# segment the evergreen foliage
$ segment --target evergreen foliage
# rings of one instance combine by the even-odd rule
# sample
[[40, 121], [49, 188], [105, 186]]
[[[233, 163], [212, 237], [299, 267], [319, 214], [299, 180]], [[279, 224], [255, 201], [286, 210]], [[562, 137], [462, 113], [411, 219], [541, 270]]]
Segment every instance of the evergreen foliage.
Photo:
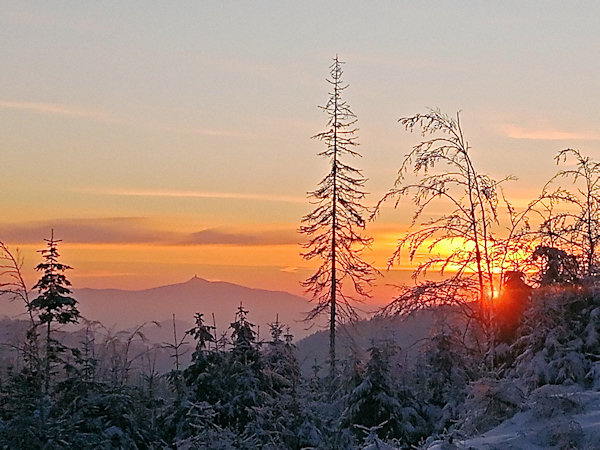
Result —
[[[401, 239], [389, 263], [396, 262], [403, 247], [412, 258], [425, 246], [430, 252], [445, 241], [461, 242], [445, 259], [432, 255], [417, 267], [416, 276], [437, 267], [442, 272], [454, 269], [448, 277], [407, 287], [382, 312], [405, 316], [420, 309], [434, 310], [438, 318], [428, 338], [404, 350], [380, 338], [368, 350], [368, 360], [354, 340], [351, 354], [336, 366], [335, 339], [337, 321], [357, 318], [351, 291], [362, 296], [376, 271], [359, 256], [371, 240], [358, 234], [365, 227], [364, 182], [361, 172], [343, 162], [343, 157], [360, 156], [355, 150], [355, 117], [342, 98], [341, 63], [336, 57], [331, 68], [332, 93], [325, 108], [329, 130], [315, 136], [328, 146], [320, 155], [330, 160], [332, 169], [312, 195], [318, 207], [304, 218], [301, 231], [309, 236], [305, 259], [319, 258], [322, 264], [305, 283], [317, 304], [308, 317], [329, 313], [329, 375], [321, 378], [316, 360], [312, 377], [303, 377], [291, 333], [277, 318], [270, 326], [271, 340], [260, 342], [248, 312], [241, 303], [229, 329], [220, 339], [201, 313], [195, 314], [195, 325], [179, 339], [173, 316], [173, 342], [161, 347], [147, 341], [143, 324], [131, 330], [115, 332], [88, 320], [80, 330], [67, 332], [58, 325], [77, 324], [81, 318], [66, 273], [71, 267], [59, 261], [58, 241], [52, 233], [36, 269], [41, 275], [32, 300], [21, 273], [22, 260], [0, 241], [0, 293], [22, 301], [29, 316], [21, 325], [18, 342], [2, 343], [11, 355], [0, 360], [0, 449], [145, 449], [149, 448], [208, 449], [339, 449], [454, 448], [452, 441], [482, 434], [519, 413], [537, 421], [554, 420], [535, 442], [545, 448], [595, 448], [600, 437], [572, 418], [597, 399], [600, 386], [600, 281], [598, 249], [600, 242], [600, 165], [574, 149], [560, 151], [557, 162], [573, 161], [572, 168], [562, 170], [545, 186], [541, 196], [519, 214], [506, 202], [509, 220], [508, 237], [498, 237], [498, 182], [475, 170], [459, 121], [436, 110], [400, 120], [410, 130], [418, 128], [429, 138], [417, 145], [405, 159], [395, 188], [386, 197], [398, 200], [412, 191], [417, 208], [415, 222], [434, 200], [447, 199], [455, 211], [427, 221]], [[157, 354], [166, 348], [175, 362], [172, 370], [160, 375], [154, 364]], [[540, 229], [533, 230], [526, 215], [542, 204]], [[180, 360], [188, 339], [194, 339], [192, 361], [186, 368]], [[409, 167], [421, 178], [416, 184], [404, 183]], [[576, 187], [551, 189], [558, 180], [570, 180]], [[570, 212], [555, 210], [570, 205]]]
[[[59, 262], [58, 243], [61, 241], [54, 238], [54, 231], [52, 230], [50, 239], [44, 239], [47, 243], [47, 248], [39, 251], [45, 261], [36, 266], [37, 271], [42, 272], [42, 276], [33, 288], [38, 290], [39, 295], [28, 304], [29, 312], [38, 319], [36, 326], [42, 326], [46, 328], [44, 363], [44, 391], [48, 393], [50, 386], [53, 366], [60, 361], [60, 354], [65, 352], [66, 348], [59, 341], [52, 338], [51, 332], [53, 323], [61, 324], [76, 323], [80, 316], [77, 306], [77, 301], [71, 296], [70, 283], [64, 272], [73, 268]], [[34, 327], [31, 332], [36, 332]]]
[[406, 389], [400, 389], [392, 379], [391, 375], [390, 360], [395, 352], [394, 346], [386, 342], [382, 347], [374, 345], [369, 349], [370, 358], [367, 364], [360, 382], [348, 395], [346, 401], [346, 408], [342, 417], [342, 424], [360, 435], [362, 429], [376, 430], [376, 434], [383, 439], [397, 439], [407, 444], [418, 441], [419, 431], [423, 432], [424, 422], [417, 411], [416, 402], [411, 392]]
[[45, 324], [49, 325], [54, 322], [61, 324], [73, 323], [78, 321], [80, 315], [77, 306], [77, 301], [71, 296], [72, 292], [69, 287], [71, 284], [64, 273], [73, 268], [60, 262], [59, 263], [58, 243], [62, 241], [54, 239], [54, 232], [52, 231], [50, 239], [44, 239], [47, 243], [47, 248], [39, 251], [45, 261], [36, 266], [37, 271], [42, 272], [42, 276], [33, 287], [38, 290], [39, 295], [30, 302], [29, 309], [37, 315], [41, 324]]
[[597, 286], [580, 286], [567, 289], [563, 288], [544, 288], [534, 293], [531, 306], [526, 313], [520, 337], [512, 347], [515, 362], [512, 371], [512, 375], [527, 381], [529, 388], [534, 389], [546, 384], [578, 383], [584, 385], [595, 384], [597, 379], [597, 362], [600, 358], [600, 293]]
[[[173, 372], [156, 381], [150, 372], [139, 378], [127, 357], [117, 362], [119, 375], [129, 366], [129, 377], [114, 376], [103, 359], [111, 355], [101, 349], [104, 345], [119, 351], [133, 345], [132, 337], [142, 330], [101, 338], [95, 325], [87, 323], [79, 338], [80, 346], [71, 348], [61, 341], [64, 350], [57, 364], [51, 391], [43, 392], [43, 374], [31, 370], [27, 364], [0, 379], [0, 448], [134, 448], [281, 449], [326, 448], [336, 449], [409, 448], [438, 437], [448, 440], [483, 433], [518, 412], [529, 410], [543, 418], [577, 413], [582, 405], [574, 394], [582, 389], [598, 389], [599, 383], [600, 290], [588, 283], [568, 288], [557, 285], [534, 288], [521, 325], [508, 343], [501, 343], [497, 350], [499, 365], [495, 372], [479, 371], [482, 360], [465, 345], [463, 321], [449, 321], [450, 313], [441, 311], [430, 338], [417, 348], [414, 362], [390, 343], [372, 344], [365, 364], [357, 350], [345, 362], [343, 372], [334, 380], [318, 377], [318, 367], [308, 380], [301, 376], [292, 337], [277, 319], [271, 325], [271, 339], [259, 343], [247, 311], [241, 305], [230, 328], [228, 344], [216, 344], [213, 328], [205, 324], [201, 314], [196, 315], [196, 325], [185, 334], [197, 340], [191, 364], [180, 369], [182, 385], [173, 384]], [[555, 442], [584, 443], [584, 432], [579, 428], [557, 426], [546, 442], [553, 447]], [[55, 340], [62, 341], [65, 336], [57, 334]]]
[[466, 397], [466, 389], [470, 380], [474, 379], [476, 375], [475, 360], [463, 343], [460, 328], [448, 320], [448, 312], [440, 312], [431, 337], [426, 340], [420, 351], [420, 358], [417, 362], [414, 373], [417, 398], [423, 403], [430, 432], [440, 433], [449, 428], [455, 423], [458, 417], [460, 408]]

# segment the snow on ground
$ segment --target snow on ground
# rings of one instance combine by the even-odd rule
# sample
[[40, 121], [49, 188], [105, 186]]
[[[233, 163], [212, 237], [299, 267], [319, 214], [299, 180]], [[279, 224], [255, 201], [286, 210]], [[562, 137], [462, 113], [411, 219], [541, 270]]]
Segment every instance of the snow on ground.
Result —
[[496, 427], [480, 435], [462, 440], [455, 438], [452, 442], [439, 440], [431, 443], [427, 448], [431, 450], [456, 450], [460, 449], [503, 450], [570, 449], [600, 449], [600, 392], [582, 390], [576, 386], [554, 386], [546, 385], [531, 393], [523, 411], [506, 420]]

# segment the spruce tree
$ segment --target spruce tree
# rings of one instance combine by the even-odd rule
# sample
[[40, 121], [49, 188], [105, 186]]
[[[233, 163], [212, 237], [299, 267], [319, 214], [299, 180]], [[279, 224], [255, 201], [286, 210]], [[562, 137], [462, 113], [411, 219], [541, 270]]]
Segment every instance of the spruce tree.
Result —
[[[342, 424], [350, 428], [359, 425], [363, 427], [377, 427], [377, 434], [383, 438], [400, 437], [400, 428], [403, 418], [402, 406], [395, 394], [396, 388], [393, 382], [390, 371], [390, 358], [395, 349], [389, 345], [381, 347], [374, 345], [369, 350], [370, 358], [360, 380], [346, 398], [346, 408], [342, 416]], [[361, 434], [359, 428], [353, 428], [354, 432]]]
[[[311, 295], [316, 304], [306, 317], [311, 320], [322, 314], [329, 314], [329, 353], [330, 375], [334, 377], [336, 370], [335, 341], [337, 323], [342, 319], [354, 319], [358, 317], [353, 302], [356, 294], [360, 298], [368, 295], [367, 288], [374, 278], [376, 269], [361, 258], [362, 250], [372, 242], [371, 238], [362, 236], [360, 232], [365, 228], [368, 209], [361, 204], [366, 194], [364, 188], [366, 181], [361, 171], [344, 162], [344, 158], [361, 156], [356, 150], [356, 117], [341, 95], [348, 86], [342, 82], [342, 63], [336, 55], [330, 68], [330, 77], [327, 81], [332, 87], [327, 104], [321, 107], [328, 116], [327, 130], [312, 137], [325, 143], [326, 149], [317, 155], [330, 160], [330, 170], [314, 191], [308, 194], [316, 208], [302, 219], [303, 224], [299, 231], [307, 236], [309, 240], [303, 247], [307, 250], [302, 255], [306, 260], [318, 259], [322, 262], [315, 273], [304, 281], [303, 285]], [[345, 281], [352, 289], [343, 289]]]
[[266, 398], [265, 391], [266, 385], [263, 371], [264, 363], [257, 339], [257, 333], [252, 329], [256, 326], [247, 320], [248, 311], [240, 304], [236, 313], [235, 321], [231, 323], [231, 345], [226, 372], [223, 376], [229, 386], [229, 392], [223, 397], [222, 408], [227, 424], [241, 432], [247, 424], [255, 418], [257, 409], [265, 403]]
[[36, 266], [37, 271], [42, 272], [42, 276], [33, 288], [39, 291], [38, 296], [29, 303], [29, 309], [32, 314], [37, 316], [40, 324], [46, 328], [44, 383], [45, 393], [49, 390], [52, 363], [57, 361], [59, 355], [64, 349], [60, 343], [51, 337], [52, 323], [64, 324], [77, 322], [80, 314], [77, 308], [77, 301], [71, 296], [72, 292], [69, 287], [71, 284], [65, 275], [66, 271], [73, 268], [59, 262], [58, 243], [62, 241], [55, 239], [53, 229], [50, 239], [44, 239], [47, 243], [47, 248], [39, 251], [45, 261]]

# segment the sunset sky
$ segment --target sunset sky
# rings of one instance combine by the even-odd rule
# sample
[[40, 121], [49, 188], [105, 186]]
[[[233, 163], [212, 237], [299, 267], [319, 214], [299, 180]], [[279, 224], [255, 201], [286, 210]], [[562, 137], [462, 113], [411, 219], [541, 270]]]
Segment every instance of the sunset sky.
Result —
[[[307, 1], [55, 2], [1, 1], [0, 6], [0, 146], [2, 155], [0, 240], [22, 250], [29, 284], [36, 282], [32, 270], [51, 228], [62, 242], [63, 261], [76, 268], [69, 276], [75, 287], [146, 288], [201, 277], [300, 293], [299, 283], [312, 267], [300, 258], [298, 227], [302, 216], [311, 209], [305, 197], [327, 172], [327, 163], [315, 155], [324, 147], [309, 137], [325, 129], [326, 117], [316, 106], [326, 104], [328, 67], [336, 52], [345, 64], [346, 98], [358, 117], [361, 159], [352, 162], [369, 178], [367, 203], [372, 205], [391, 187], [403, 156], [420, 137], [403, 131], [396, 119], [435, 107], [452, 114], [459, 110], [477, 167], [493, 176], [516, 175], [505, 191], [518, 204], [533, 198], [556, 169], [552, 158], [561, 148], [574, 147], [600, 160], [600, 3], [591, 1], [505, 1], [337, 2]], [[382, 268], [410, 219], [410, 201], [395, 211], [388, 207], [368, 229], [376, 244], [364, 257]]]

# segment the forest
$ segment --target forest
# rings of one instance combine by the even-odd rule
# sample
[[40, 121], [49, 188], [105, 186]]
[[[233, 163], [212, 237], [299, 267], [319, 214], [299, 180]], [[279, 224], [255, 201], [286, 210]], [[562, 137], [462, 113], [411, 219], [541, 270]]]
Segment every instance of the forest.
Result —
[[[599, 448], [600, 383], [600, 164], [580, 150], [568, 148], [556, 153], [557, 172], [527, 204], [513, 204], [502, 189], [513, 177], [496, 179], [477, 170], [477, 149], [471, 149], [459, 114], [449, 115], [435, 108], [398, 120], [401, 127], [417, 136], [417, 143], [405, 153], [394, 184], [375, 206], [364, 205], [368, 179], [350, 162], [359, 160], [356, 117], [344, 99], [343, 63], [336, 56], [330, 68], [325, 131], [314, 136], [325, 148], [319, 155], [330, 168], [306, 201], [313, 210], [300, 219], [299, 234], [305, 238], [300, 255], [315, 264], [315, 273], [302, 283], [312, 301], [307, 323], [323, 317], [327, 321], [328, 357], [324, 365], [316, 362], [310, 374], [301, 372], [295, 339], [278, 319], [270, 323], [269, 338], [259, 337], [243, 300], [227, 331], [218, 333], [209, 318], [211, 311], [197, 311], [193, 327], [182, 335], [173, 327], [173, 341], [157, 345], [144, 340], [144, 327], [112, 333], [80, 313], [68, 279], [71, 267], [60, 258], [60, 240], [51, 232], [36, 268], [40, 279], [30, 288], [24, 281], [19, 251], [0, 242], [2, 302], [20, 302], [26, 319], [3, 318], [0, 369], [0, 448], [13, 449], [122, 448], [232, 449], [577, 448]], [[397, 288], [397, 295], [367, 319], [361, 310], [380, 271], [364, 257], [373, 240], [365, 233], [384, 208], [412, 208], [412, 224], [389, 256], [388, 269], [408, 259], [414, 268], [413, 281]], [[399, 343], [383, 334], [372, 337], [367, 348], [340, 351], [339, 332], [349, 323], [413, 318], [426, 313], [427, 337], [413, 343]], [[170, 358], [171, 369], [163, 374], [156, 367], [157, 351]], [[184, 343], [194, 348], [190, 363], [183, 362]], [[498, 427], [507, 427], [502, 436], [485, 434]]]

